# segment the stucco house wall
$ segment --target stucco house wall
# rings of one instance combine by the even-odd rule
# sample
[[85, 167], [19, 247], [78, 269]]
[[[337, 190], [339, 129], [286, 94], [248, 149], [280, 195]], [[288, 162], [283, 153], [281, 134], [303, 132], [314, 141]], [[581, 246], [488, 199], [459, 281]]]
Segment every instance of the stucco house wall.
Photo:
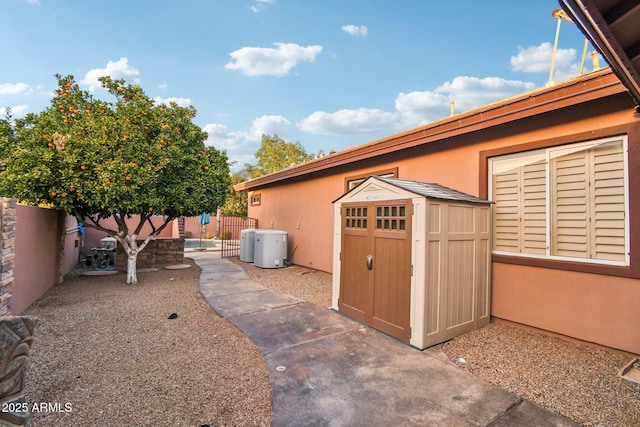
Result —
[[20, 205], [16, 205], [16, 214], [14, 250], [15, 256], [13, 263], [13, 284], [11, 288], [11, 313], [16, 316], [37, 299], [56, 283], [61, 283], [65, 274], [69, 273], [77, 264], [79, 256], [79, 237], [75, 227], [77, 223], [74, 218], [56, 210]]
[[[493, 255], [492, 316], [635, 353], [640, 353], [640, 337], [635, 326], [640, 324], [640, 312], [637, 305], [640, 295], [640, 231], [640, 185], [640, 117], [634, 114], [634, 104], [624, 88], [610, 72], [606, 70], [511, 101], [489, 106], [376, 141], [245, 183], [240, 187], [250, 190], [249, 216], [258, 218], [260, 227], [286, 230], [289, 235], [293, 263], [332, 272], [332, 241], [333, 201], [346, 192], [346, 181], [349, 177], [364, 176], [394, 169], [399, 178], [436, 183], [482, 198], [488, 198], [488, 158], [495, 155], [592, 140], [622, 134], [628, 135], [628, 181], [630, 228], [630, 266], [612, 267], [588, 263], [544, 262]], [[259, 195], [259, 205], [251, 204], [254, 195]]]

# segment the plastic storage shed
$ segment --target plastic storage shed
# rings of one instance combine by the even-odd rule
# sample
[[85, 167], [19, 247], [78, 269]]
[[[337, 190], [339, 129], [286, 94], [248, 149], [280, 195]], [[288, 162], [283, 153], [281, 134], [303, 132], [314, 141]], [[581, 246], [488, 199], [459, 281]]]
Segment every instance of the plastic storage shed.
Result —
[[435, 184], [391, 178], [372, 177], [334, 201], [334, 240], [332, 308], [340, 311], [420, 349], [434, 345], [488, 324], [490, 320], [490, 257], [491, 251], [490, 202]]
[[239, 258], [241, 261], [253, 263], [254, 262], [255, 244], [255, 229], [241, 229], [240, 248], [240, 253]]
[[286, 266], [287, 258], [287, 232], [278, 230], [256, 230], [255, 235], [254, 260], [254, 265], [263, 268], [281, 268]]

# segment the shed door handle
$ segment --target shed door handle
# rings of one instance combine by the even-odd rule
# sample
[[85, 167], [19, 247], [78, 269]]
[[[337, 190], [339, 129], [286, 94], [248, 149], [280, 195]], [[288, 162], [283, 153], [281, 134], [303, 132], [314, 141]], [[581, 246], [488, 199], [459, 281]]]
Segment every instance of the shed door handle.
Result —
[[368, 270], [372, 270], [373, 266], [373, 259], [372, 255], [368, 255], [366, 259], [366, 263]]

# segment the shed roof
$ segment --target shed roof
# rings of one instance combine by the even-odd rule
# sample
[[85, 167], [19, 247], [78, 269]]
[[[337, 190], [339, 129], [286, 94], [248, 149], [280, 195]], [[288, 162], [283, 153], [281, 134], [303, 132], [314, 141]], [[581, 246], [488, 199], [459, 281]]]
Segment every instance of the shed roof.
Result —
[[475, 203], [491, 204], [492, 202], [434, 183], [430, 183], [404, 179], [394, 178], [377, 177], [375, 178], [408, 191], [427, 198], [460, 201]]
[[430, 183], [404, 179], [380, 177], [381, 176], [370, 176], [361, 184], [343, 195], [334, 201], [338, 201], [348, 194], [359, 188], [366, 186], [369, 182], [377, 180], [381, 181], [425, 198], [434, 199], [456, 201], [473, 203], [490, 204], [492, 202], [434, 183]]

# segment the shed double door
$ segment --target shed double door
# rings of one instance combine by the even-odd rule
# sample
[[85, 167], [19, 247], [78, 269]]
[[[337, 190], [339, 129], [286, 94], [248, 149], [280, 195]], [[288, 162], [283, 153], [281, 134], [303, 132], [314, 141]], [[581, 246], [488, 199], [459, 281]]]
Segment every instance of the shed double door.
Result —
[[410, 334], [411, 248], [411, 217], [412, 207], [411, 200], [397, 200], [365, 203], [346, 203], [342, 205], [341, 256], [341, 278], [338, 308], [342, 312], [403, 341], [409, 342]]

